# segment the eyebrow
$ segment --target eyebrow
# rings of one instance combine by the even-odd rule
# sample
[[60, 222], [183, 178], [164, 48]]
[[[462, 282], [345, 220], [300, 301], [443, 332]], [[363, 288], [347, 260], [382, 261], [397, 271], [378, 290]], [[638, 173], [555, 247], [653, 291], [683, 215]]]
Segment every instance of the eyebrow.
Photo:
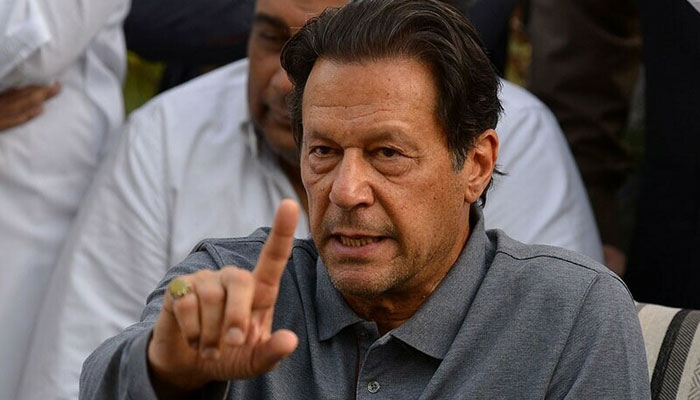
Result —
[[287, 31], [289, 29], [285, 22], [278, 18], [265, 13], [255, 13], [253, 20], [253, 24], [259, 24], [268, 25], [278, 29]]
[[[389, 142], [401, 142], [405, 147], [413, 150], [417, 149], [416, 143], [410, 138], [402, 134], [400, 130], [389, 128], [391, 129], [384, 129], [376, 131], [371, 138], [372, 142], [376, 143]], [[312, 130], [303, 133], [303, 140], [311, 139], [312, 140], [324, 140], [335, 141], [332, 136], [323, 131]]]

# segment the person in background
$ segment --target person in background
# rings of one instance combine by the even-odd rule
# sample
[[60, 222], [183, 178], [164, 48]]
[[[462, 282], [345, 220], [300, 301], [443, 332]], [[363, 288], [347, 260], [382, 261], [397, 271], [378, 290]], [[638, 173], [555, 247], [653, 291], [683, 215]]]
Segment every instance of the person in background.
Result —
[[617, 194], [633, 170], [634, 162], [623, 140], [633, 93], [639, 75], [641, 56], [641, 38], [636, 0], [609, 1], [605, 0], [530, 0], [527, 26], [532, 47], [532, 56], [527, 87], [552, 109], [562, 127], [582, 175], [596, 218], [604, 246], [606, 265], [621, 276], [625, 274], [628, 239], [623, 237], [622, 220]]
[[123, 121], [121, 86], [125, 70], [125, 48], [121, 26], [129, 5], [129, 1], [41, 0], [2, 0], [0, 4], [0, 251], [3, 255], [0, 285], [0, 320], [4, 326], [0, 346], [0, 399], [20, 399], [17, 390], [30, 348], [33, 329], [59, 253], [82, 198], [103, 156], [107, 144], [117, 133]]
[[434, 398], [538, 398], [545, 399], [580, 398], [649, 399], [650, 393], [644, 345], [634, 303], [622, 280], [602, 265], [575, 253], [553, 247], [520, 244], [501, 231], [485, 231], [482, 209], [497, 159], [499, 140], [495, 129], [499, 114], [498, 79], [472, 27], [455, 9], [435, 0], [361, 0], [324, 13], [303, 27], [285, 46], [281, 62], [294, 85], [289, 105], [307, 203], [312, 239], [292, 240], [300, 212], [297, 202], [285, 200], [280, 205], [271, 231], [262, 230], [246, 238], [202, 241], [185, 261], [171, 269], [149, 300], [140, 322], [105, 343], [86, 360], [81, 377], [81, 399], [164, 398], [272, 399], [277, 398]]
[[[53, 396], [76, 398], [80, 367], [85, 358], [102, 341], [137, 321], [147, 296], [170, 267], [185, 258], [196, 242], [208, 237], [243, 236], [271, 222], [278, 204], [284, 198], [294, 198], [306, 208], [306, 194], [301, 185], [298, 160], [285, 100], [292, 86], [280, 64], [280, 50], [289, 37], [310, 18], [330, 6], [342, 6], [345, 0], [257, 0], [248, 50], [249, 58], [210, 72], [159, 96], [130, 116], [120, 141], [98, 175], [84, 203], [59, 263], [60, 267], [46, 297], [32, 347], [32, 360], [24, 372], [23, 390], [34, 398]], [[505, 175], [497, 178], [484, 210], [489, 228], [500, 228], [521, 241], [563, 246], [602, 261], [602, 252], [593, 216], [579, 175], [559, 127], [546, 107], [523, 89], [502, 81], [501, 99], [505, 113], [498, 126], [501, 141], [499, 163]], [[309, 227], [305, 211], [296, 230], [297, 237], [308, 237]], [[36, 379], [52, 384], [34, 385]]]
[[[133, 3], [124, 24], [127, 48], [145, 59], [165, 63], [165, 69], [158, 88], [160, 92], [178, 85], [215, 68], [246, 57], [246, 45], [251, 28], [254, 0], [202, 0], [195, 2], [184, 0], [165, 1], [161, 0], [140, 0]], [[500, 75], [504, 75], [506, 61], [510, 13], [520, 0], [447, 0], [468, 17], [479, 33], [489, 57]]]
[[138, 0], [133, 3], [124, 24], [127, 48], [145, 59], [166, 63], [162, 79], [159, 85], [159, 90], [164, 91], [213, 69], [245, 57], [248, 37], [251, 28], [254, 0], [202, 0], [198, 1], [180, 0]]

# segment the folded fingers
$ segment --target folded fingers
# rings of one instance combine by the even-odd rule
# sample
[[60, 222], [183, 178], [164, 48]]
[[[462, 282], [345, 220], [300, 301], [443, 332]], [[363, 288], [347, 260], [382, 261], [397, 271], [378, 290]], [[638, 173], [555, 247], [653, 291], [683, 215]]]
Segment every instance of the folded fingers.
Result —
[[[226, 267], [219, 271], [203, 270], [191, 275], [175, 278], [187, 284], [189, 288], [185, 292], [179, 291], [180, 287], [174, 279], [168, 288], [172, 310], [182, 335], [191, 348], [199, 352], [202, 357], [208, 359], [217, 359], [220, 355], [221, 345], [238, 346], [244, 344], [249, 330], [252, 303], [255, 295], [255, 280], [251, 272], [235, 267]], [[173, 282], [178, 286], [173, 288]]]

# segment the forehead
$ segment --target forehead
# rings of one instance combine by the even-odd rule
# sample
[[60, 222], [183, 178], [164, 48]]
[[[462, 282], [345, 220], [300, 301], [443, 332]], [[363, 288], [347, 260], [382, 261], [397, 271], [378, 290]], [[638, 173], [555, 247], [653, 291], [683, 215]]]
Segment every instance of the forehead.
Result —
[[338, 7], [342, 6], [348, 2], [348, 0], [257, 0], [255, 10], [256, 15], [263, 15], [276, 19], [287, 27], [292, 29], [299, 28], [305, 24], [307, 20], [317, 15], [325, 9], [329, 7]]
[[305, 87], [302, 107], [304, 134], [311, 133], [339, 131], [367, 131], [376, 128], [380, 131], [414, 131], [422, 129], [433, 129], [437, 126], [436, 113], [437, 91], [432, 74], [426, 66], [418, 61], [406, 58], [393, 58], [362, 63], [344, 63], [321, 59], [314, 66]]

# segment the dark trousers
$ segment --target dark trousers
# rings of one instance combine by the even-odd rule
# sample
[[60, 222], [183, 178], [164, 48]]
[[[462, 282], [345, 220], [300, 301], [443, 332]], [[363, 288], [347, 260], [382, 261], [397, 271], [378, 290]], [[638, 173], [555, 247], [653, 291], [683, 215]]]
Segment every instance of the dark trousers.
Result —
[[646, 142], [635, 234], [626, 280], [636, 300], [674, 306], [700, 308], [700, 60], [700, 14], [685, 0], [639, 0], [644, 44], [643, 53], [646, 77]]
[[532, 45], [532, 57], [529, 81], [529, 89], [551, 108], [561, 125], [579, 167], [593, 207], [603, 242], [619, 246], [621, 241], [615, 210], [615, 194], [633, 167], [632, 160], [621, 140], [627, 120], [630, 101], [638, 76], [640, 64], [641, 41], [635, 0], [531, 0], [528, 28]]

